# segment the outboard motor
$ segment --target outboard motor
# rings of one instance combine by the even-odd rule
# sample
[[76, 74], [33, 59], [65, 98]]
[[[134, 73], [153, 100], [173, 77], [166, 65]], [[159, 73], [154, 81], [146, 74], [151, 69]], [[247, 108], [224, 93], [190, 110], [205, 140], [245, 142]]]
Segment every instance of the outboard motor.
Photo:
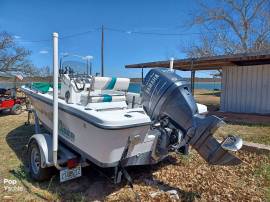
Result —
[[170, 70], [168, 69], [152, 69], [145, 77], [142, 88], [142, 103], [145, 110], [153, 122], [154, 122], [153, 127], [158, 128], [161, 132], [157, 146], [157, 153], [163, 155], [171, 149], [179, 149], [184, 146], [191, 145], [209, 164], [228, 165], [235, 165], [241, 163], [241, 160], [234, 156], [228, 151], [236, 151], [240, 149], [242, 145], [242, 140], [234, 136], [231, 136], [226, 139], [220, 144], [213, 136], [214, 133], [219, 126], [224, 123], [222, 120], [215, 116], [205, 116], [198, 114], [198, 109], [195, 101], [192, 95], [189, 82]]

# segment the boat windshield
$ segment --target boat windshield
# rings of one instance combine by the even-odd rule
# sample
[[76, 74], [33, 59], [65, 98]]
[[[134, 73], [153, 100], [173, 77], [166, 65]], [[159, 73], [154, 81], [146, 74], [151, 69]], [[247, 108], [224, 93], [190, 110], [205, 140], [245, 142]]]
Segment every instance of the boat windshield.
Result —
[[60, 65], [59, 69], [60, 74], [68, 74], [76, 76], [77, 75], [90, 75], [91, 71], [90, 70], [90, 65], [86, 62], [88, 61], [80, 61], [72, 60], [68, 60], [66, 61], [60, 62]]

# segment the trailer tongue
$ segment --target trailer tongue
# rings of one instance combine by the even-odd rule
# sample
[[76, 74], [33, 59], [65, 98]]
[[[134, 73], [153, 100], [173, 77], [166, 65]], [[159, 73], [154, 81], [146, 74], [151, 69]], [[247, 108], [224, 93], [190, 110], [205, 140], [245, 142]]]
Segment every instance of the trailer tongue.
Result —
[[209, 164], [222, 165], [237, 165], [242, 161], [228, 152], [231, 151], [236, 151], [240, 149], [242, 145], [242, 139], [232, 136], [230, 136], [220, 144], [213, 136], [214, 133], [220, 125], [225, 123], [222, 120], [215, 116], [210, 116], [206, 117], [202, 115], [198, 114], [197, 106], [191, 93], [189, 83], [172, 71], [167, 69], [152, 69], [146, 76], [142, 89], [142, 103], [145, 110], [151, 119], [162, 132], [158, 140], [159, 147], [157, 153], [168, 151], [170, 149], [178, 149], [191, 145]]

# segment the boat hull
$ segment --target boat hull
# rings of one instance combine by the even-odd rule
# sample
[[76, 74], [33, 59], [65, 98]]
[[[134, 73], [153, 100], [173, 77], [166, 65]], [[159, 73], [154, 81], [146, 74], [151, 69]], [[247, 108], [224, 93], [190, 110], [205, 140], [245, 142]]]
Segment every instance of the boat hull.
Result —
[[[117, 166], [122, 156], [124, 149], [127, 145], [128, 139], [132, 140], [136, 139], [135, 143], [131, 142], [128, 149], [128, 152], [125, 158], [125, 166], [139, 165], [143, 165], [156, 163], [159, 161], [151, 159], [151, 154], [154, 149], [155, 141], [157, 135], [157, 131], [150, 130], [150, 125], [144, 125], [118, 129], [106, 129], [98, 127], [68, 112], [64, 109], [59, 108], [59, 140], [80, 154], [81, 156], [102, 167], [113, 167]], [[52, 131], [53, 125], [53, 108], [52, 101], [37, 94], [28, 94], [32, 104], [37, 113], [39, 119], [48, 130]]]

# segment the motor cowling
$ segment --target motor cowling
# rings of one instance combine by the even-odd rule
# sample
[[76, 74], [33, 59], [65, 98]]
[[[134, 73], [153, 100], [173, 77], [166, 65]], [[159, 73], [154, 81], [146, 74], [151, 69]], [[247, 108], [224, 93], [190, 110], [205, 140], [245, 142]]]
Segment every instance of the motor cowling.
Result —
[[172, 120], [176, 122], [180, 127], [186, 131], [191, 127], [194, 115], [198, 112], [197, 106], [192, 95], [190, 90], [190, 86], [189, 82], [178, 75], [167, 69], [153, 69], [145, 77], [142, 89], [142, 103], [144, 108], [152, 120], [156, 120], [164, 116], [168, 116]]
[[[179, 139], [170, 144], [166, 143], [168, 149], [172, 145], [178, 143], [179, 146], [188, 145], [190, 144], [207, 162], [211, 164], [230, 165], [239, 164], [241, 161], [237, 158], [228, 152], [228, 150], [219, 143], [213, 136], [214, 133], [220, 125], [224, 123], [222, 120], [215, 116], [210, 116], [206, 117], [199, 114], [196, 103], [192, 95], [189, 82], [172, 71], [168, 69], [151, 69], [145, 77], [142, 87], [142, 102], [144, 109], [154, 123], [159, 123], [162, 134], [168, 136], [168, 128], [170, 128], [174, 135], [171, 137], [175, 137], [177, 133], [182, 134], [178, 136]], [[164, 139], [169, 143], [168, 138], [160, 138], [160, 142]], [[241, 142], [238, 137], [238, 147], [241, 146]], [[236, 143], [231, 141], [231, 145]], [[163, 152], [166, 148], [162, 148]]]

